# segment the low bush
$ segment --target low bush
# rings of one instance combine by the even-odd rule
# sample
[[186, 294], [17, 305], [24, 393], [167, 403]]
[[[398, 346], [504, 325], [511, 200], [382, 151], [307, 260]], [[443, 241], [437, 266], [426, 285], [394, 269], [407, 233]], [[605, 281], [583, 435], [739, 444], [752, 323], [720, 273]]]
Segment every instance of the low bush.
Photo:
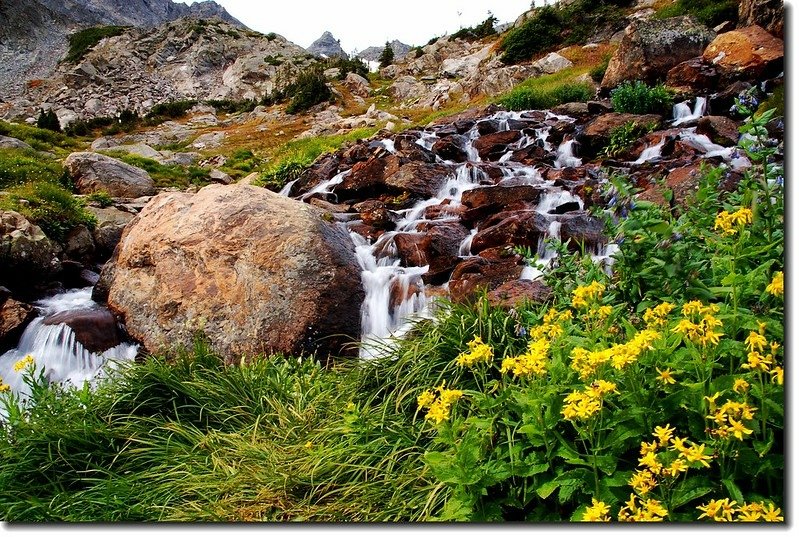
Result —
[[63, 241], [67, 233], [77, 226], [82, 224], [92, 228], [96, 223], [96, 218], [90, 213], [86, 211], [82, 201], [60, 185], [46, 182], [34, 182], [11, 188], [7, 196], [0, 199], [0, 207], [13, 210], [18, 212], [40, 227], [48, 237], [57, 241]]
[[101, 190], [88, 194], [85, 199], [90, 202], [98, 205], [99, 207], [104, 208], [111, 206], [113, 203], [113, 199], [106, 190]]
[[214, 107], [218, 112], [222, 112], [230, 114], [251, 112], [258, 106], [259, 102], [253, 99], [238, 100], [224, 99], [218, 99], [214, 100], [208, 100], [204, 101], [204, 104]]
[[472, 27], [463, 28], [452, 34], [451, 39], [463, 39], [470, 42], [479, 40], [497, 33], [495, 27], [498, 19], [489, 12], [489, 16], [480, 24]]
[[610, 158], [614, 158], [632, 146], [635, 141], [645, 134], [653, 130], [633, 121], [630, 121], [621, 126], [615, 128], [611, 130], [608, 144], [602, 151], [603, 156]]
[[69, 49], [64, 60], [70, 63], [78, 63], [86, 53], [99, 43], [103, 38], [118, 36], [125, 32], [127, 28], [120, 26], [100, 26], [77, 31], [69, 36]]
[[12, 137], [22, 140], [38, 151], [56, 152], [59, 155], [67, 150], [74, 150], [81, 146], [79, 142], [73, 138], [67, 135], [49, 130], [16, 123], [10, 123], [0, 120], [0, 135]]
[[528, 60], [534, 56], [552, 47], [559, 42], [561, 19], [557, 7], [545, 6], [537, 11], [534, 16], [519, 27], [511, 29], [503, 38], [499, 46], [502, 52], [501, 61], [506, 64], [513, 64]]
[[590, 84], [574, 82], [570, 73], [560, 73], [529, 79], [498, 99], [497, 102], [508, 109], [517, 111], [522, 110], [545, 109], [551, 108], [559, 104], [570, 102], [585, 102], [594, 97], [594, 90]]
[[300, 74], [295, 82], [285, 89], [285, 94], [292, 97], [285, 111], [290, 114], [297, 114], [303, 112], [320, 103], [330, 100], [333, 95], [320, 68], [313, 68]]
[[651, 87], [641, 81], [628, 82], [621, 84], [611, 92], [611, 101], [615, 112], [638, 114], [647, 114], [652, 113], [669, 115], [673, 104], [673, 96], [663, 84]]
[[655, 13], [654, 18], [661, 19], [685, 15], [691, 15], [703, 24], [711, 28], [725, 21], [730, 21], [734, 23], [738, 22], [738, 0], [677, 0], [670, 4], [666, 5]]
[[195, 106], [198, 102], [197, 100], [178, 100], [155, 104], [147, 115], [147, 119], [177, 119], [186, 115], [189, 109]]
[[120, 152], [108, 151], [104, 153], [119, 159], [128, 164], [143, 169], [148, 172], [157, 187], [172, 187], [185, 188], [191, 184], [202, 186], [209, 184], [208, 170], [197, 166], [191, 166], [187, 168], [175, 164], [167, 165], [152, 159]]
[[36, 122], [36, 127], [40, 129], [44, 129], [56, 132], [62, 132], [59, 119], [54, 111], [51, 109], [49, 110], [40, 110], [40, 112]]

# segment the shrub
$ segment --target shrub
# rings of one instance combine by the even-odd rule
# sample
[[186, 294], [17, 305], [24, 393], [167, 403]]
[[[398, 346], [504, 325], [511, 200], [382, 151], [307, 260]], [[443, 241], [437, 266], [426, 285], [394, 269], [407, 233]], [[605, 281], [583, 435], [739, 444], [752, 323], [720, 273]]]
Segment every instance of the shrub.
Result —
[[607, 54], [603, 56], [602, 62], [594, 67], [590, 70], [589, 74], [594, 82], [600, 84], [603, 79], [611, 58], [611, 54]]
[[703, 24], [711, 28], [725, 21], [729, 21], [736, 23], [738, 19], [738, 0], [678, 0], [665, 6], [656, 12], [655, 18], [661, 19], [684, 15], [691, 15]]
[[498, 19], [489, 12], [489, 16], [480, 24], [478, 26], [462, 28], [450, 36], [454, 39], [463, 39], [467, 41], [475, 41], [496, 34], [495, 25]]
[[652, 113], [669, 114], [673, 103], [673, 97], [663, 84], [651, 87], [641, 81], [628, 82], [623, 83], [611, 92], [611, 100], [614, 111], [622, 113], [645, 114]]
[[36, 123], [37, 128], [49, 130], [55, 132], [62, 132], [59, 119], [54, 111], [51, 109], [46, 111], [41, 110]]
[[296, 114], [307, 110], [313, 106], [320, 103], [331, 99], [332, 93], [326, 82], [324, 75], [321, 69], [317, 68], [313, 68], [300, 74], [296, 81], [287, 88], [285, 93], [292, 96], [289, 104], [285, 111], [290, 114]]
[[178, 100], [155, 104], [146, 117], [149, 119], [156, 119], [160, 120], [169, 119], [176, 119], [185, 116], [188, 110], [195, 106], [198, 101], [196, 100]]
[[272, 66], [279, 66], [283, 64], [283, 60], [278, 54], [277, 56], [273, 55], [269, 55], [264, 58], [264, 62]]
[[78, 63], [86, 53], [99, 43], [103, 38], [118, 36], [125, 32], [126, 27], [118, 26], [100, 26], [77, 31], [69, 36], [69, 50], [64, 60], [70, 63]]
[[86, 200], [96, 204], [103, 208], [111, 206], [113, 203], [113, 199], [106, 190], [101, 190], [89, 194], [86, 196]]
[[83, 202], [61, 186], [46, 182], [35, 182], [12, 188], [8, 196], [0, 200], [0, 206], [18, 212], [39, 226], [48, 237], [57, 241], [63, 241], [67, 233], [75, 227], [82, 224], [92, 228], [96, 223], [96, 218], [84, 209]]
[[251, 99], [240, 100], [222, 99], [218, 100], [207, 100], [203, 103], [215, 108], [218, 111], [224, 112], [229, 114], [249, 112], [253, 111], [259, 103], [257, 100]]
[[264, 173], [259, 178], [259, 184], [264, 187], [277, 192], [290, 182], [298, 179], [307, 168], [309, 163], [293, 160], [286, 160]]
[[208, 170], [194, 166], [191, 166], [187, 169], [175, 164], [170, 165], [166, 165], [152, 159], [120, 152], [107, 151], [104, 153], [119, 159], [128, 164], [143, 169], [149, 173], [156, 186], [161, 187], [175, 187], [184, 188], [191, 184], [203, 185], [208, 184]]
[[45, 182], [55, 184], [61, 183], [66, 172], [58, 162], [29, 150], [11, 149], [0, 148], [0, 189], [5, 189], [9, 187], [20, 185], [31, 182]]
[[518, 111], [522, 110], [547, 109], [568, 102], [585, 102], [594, 97], [594, 91], [590, 84], [567, 81], [563, 81], [563, 76], [559, 74], [547, 75], [529, 80], [521, 84], [500, 98], [496, 101], [510, 110]]
[[506, 64], [514, 64], [527, 60], [557, 44], [560, 34], [561, 17], [556, 7], [546, 6], [536, 11], [535, 15], [519, 27], [511, 29], [502, 40], [499, 47], [502, 52], [501, 61]]
[[369, 71], [368, 66], [359, 58], [351, 58], [353, 59], [337, 57], [327, 60], [326, 65], [340, 69], [338, 79], [343, 80], [347, 74], [351, 72], [359, 75], [365, 78], [368, 77]]
[[265, 35], [265, 37], [266, 39], [271, 42], [272, 41], [278, 38], [277, 34], [274, 32], [270, 32]]
[[627, 149], [640, 137], [644, 134], [652, 130], [633, 121], [629, 121], [623, 125], [615, 128], [611, 130], [608, 144], [603, 150], [602, 154], [607, 157], [611, 158], [615, 157]]
[[74, 139], [61, 133], [21, 124], [11, 123], [0, 120], [0, 135], [8, 136], [20, 139], [39, 151], [44, 151], [60, 153], [65, 152], [63, 150], [70, 150], [78, 148], [81, 145]]

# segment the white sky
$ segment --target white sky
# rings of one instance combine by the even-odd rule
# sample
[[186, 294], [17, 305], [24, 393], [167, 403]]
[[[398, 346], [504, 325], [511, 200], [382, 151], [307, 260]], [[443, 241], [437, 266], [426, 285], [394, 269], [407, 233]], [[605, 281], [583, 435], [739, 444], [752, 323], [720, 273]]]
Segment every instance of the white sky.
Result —
[[[485, 1], [463, 0], [278, 0], [216, 0], [233, 16], [249, 27], [263, 33], [274, 32], [303, 47], [307, 47], [327, 30], [340, 40], [342, 48], [349, 53], [397, 39], [409, 45], [425, 45], [430, 38], [454, 32], [463, 27], [476, 25], [485, 20], [490, 10], [500, 23], [513, 21], [521, 14], [530, 8], [531, 0], [491, 0]], [[198, 0], [182, 0], [189, 5]]]

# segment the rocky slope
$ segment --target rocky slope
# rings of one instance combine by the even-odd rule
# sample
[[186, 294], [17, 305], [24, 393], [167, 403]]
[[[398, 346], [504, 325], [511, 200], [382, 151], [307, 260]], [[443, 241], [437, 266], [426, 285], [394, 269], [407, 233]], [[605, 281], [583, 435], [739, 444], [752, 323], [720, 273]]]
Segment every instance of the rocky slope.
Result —
[[339, 41], [329, 31], [325, 31], [321, 36], [310, 45], [307, 49], [308, 52], [316, 56], [327, 58], [339, 57], [348, 58], [349, 56], [342, 48]]
[[273, 34], [267, 36], [220, 22], [210, 22], [181, 19], [150, 29], [131, 29], [118, 36], [104, 39], [87, 54], [78, 65], [61, 64], [52, 78], [26, 88], [22, 98], [0, 110], [0, 116], [12, 117], [33, 115], [44, 103], [46, 109], [52, 105], [63, 125], [76, 118], [116, 115], [127, 108], [145, 114], [154, 104], [180, 99], [258, 99], [290, 83], [295, 73], [307, 64], [308, 58], [305, 50], [281, 37]]
[[[379, 61], [381, 55], [386, 45], [381, 46], [371, 46], [357, 53], [356, 56], [366, 61], [375, 62]], [[404, 58], [413, 47], [395, 39], [389, 43], [391, 48], [394, 53], [394, 58], [396, 62]]]
[[190, 17], [204, 19], [213, 18], [225, 21], [236, 26], [244, 27], [242, 23], [228, 14], [226, 10], [214, 2], [206, 1], [188, 5], [167, 0], [0, 0], [0, 63], [0, 101], [23, 92], [25, 81], [50, 77], [67, 50], [68, 35], [78, 29], [101, 25], [120, 25], [140, 27], [151, 27], [183, 17]]

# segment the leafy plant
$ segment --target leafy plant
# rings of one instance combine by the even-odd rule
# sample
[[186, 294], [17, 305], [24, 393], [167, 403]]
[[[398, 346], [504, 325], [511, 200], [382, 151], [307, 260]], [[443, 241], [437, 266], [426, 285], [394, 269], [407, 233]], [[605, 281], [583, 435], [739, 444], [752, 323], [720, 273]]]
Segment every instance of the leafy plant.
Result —
[[739, 2], [736, 0], [676, 0], [675, 2], [665, 5], [655, 13], [654, 18], [661, 19], [685, 15], [691, 15], [703, 24], [711, 28], [725, 21], [730, 21], [734, 23], [738, 22], [738, 6]]
[[47, 236], [57, 241], [63, 241], [69, 231], [81, 224], [93, 229], [96, 222], [94, 215], [86, 211], [81, 200], [59, 185], [46, 182], [34, 182], [12, 188], [6, 197], [0, 199], [0, 206], [18, 212], [42, 228]]
[[509, 31], [503, 38], [500, 44], [500, 49], [503, 53], [501, 57], [502, 63], [513, 64], [530, 59], [537, 54], [543, 52], [557, 44], [560, 36], [560, 28], [561, 20], [557, 8], [546, 6], [537, 10], [535, 14], [522, 25]]
[[546, 75], [529, 79], [498, 99], [497, 102], [510, 110], [520, 110], [547, 109], [566, 102], [585, 102], [594, 97], [594, 91], [590, 84], [582, 82], [574, 82], [571, 78], [571, 73], [561, 73]]
[[610, 131], [609, 142], [603, 149], [602, 153], [605, 157], [614, 158], [631, 147], [637, 139], [654, 129], [639, 124], [634, 121], [629, 121], [623, 125], [615, 128]]
[[470, 42], [479, 40], [497, 33], [495, 27], [498, 20], [489, 10], [488, 17], [483, 22], [476, 26], [463, 28], [452, 34], [452, 39], [463, 39]]
[[113, 199], [106, 190], [101, 190], [90, 193], [86, 196], [86, 200], [96, 204], [103, 208], [113, 205]]
[[663, 84], [651, 87], [641, 81], [626, 81], [611, 91], [611, 100], [614, 111], [622, 113], [645, 114], [653, 113], [662, 114], [668, 114], [673, 104], [673, 96]]
[[162, 121], [165, 119], [176, 119], [185, 116], [189, 109], [190, 109], [196, 105], [198, 101], [194, 100], [175, 100], [156, 104], [147, 115], [147, 119], [159, 119]]

